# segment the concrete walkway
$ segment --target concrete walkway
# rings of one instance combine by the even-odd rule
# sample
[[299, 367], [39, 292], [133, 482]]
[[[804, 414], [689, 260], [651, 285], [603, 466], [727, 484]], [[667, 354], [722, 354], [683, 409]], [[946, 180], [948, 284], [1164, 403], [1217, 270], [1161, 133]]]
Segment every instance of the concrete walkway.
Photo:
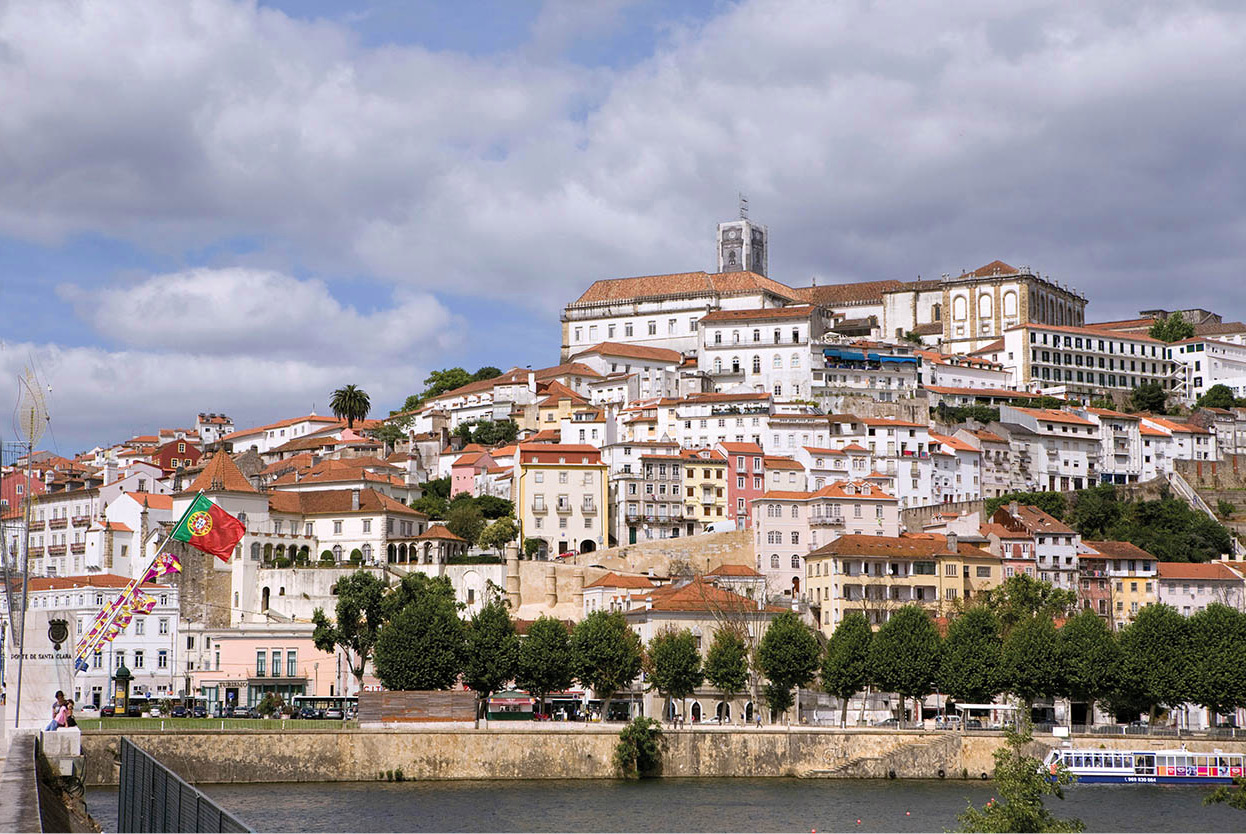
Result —
[[42, 832], [36, 769], [34, 757], [37, 734], [9, 735], [9, 745], [0, 768], [0, 831], [10, 832]]

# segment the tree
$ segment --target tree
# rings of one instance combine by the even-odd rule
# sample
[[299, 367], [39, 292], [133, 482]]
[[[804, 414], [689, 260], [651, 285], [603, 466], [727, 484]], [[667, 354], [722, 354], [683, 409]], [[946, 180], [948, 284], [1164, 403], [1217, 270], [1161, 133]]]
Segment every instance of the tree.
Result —
[[835, 629], [826, 647], [821, 668], [821, 682], [825, 692], [841, 700], [841, 726], [846, 726], [848, 703], [851, 698], [869, 684], [869, 650], [873, 635], [869, 622], [863, 613], [854, 611], [847, 613]]
[[959, 703], [990, 703], [1000, 688], [1000, 669], [1002, 657], [1002, 640], [998, 622], [991, 610], [978, 604], [949, 622], [947, 637], [944, 642], [939, 677], [941, 691]]
[[481, 495], [474, 499], [477, 506], [481, 511], [485, 519], [494, 520], [508, 516], [514, 517], [515, 513], [514, 502], [491, 495]]
[[651, 718], [639, 716], [630, 721], [619, 733], [619, 740], [614, 753], [614, 763], [625, 778], [633, 778], [656, 775], [660, 772], [661, 758], [665, 741], [663, 737], [660, 722]]
[[683, 701], [697, 689], [704, 680], [701, 658], [694, 635], [687, 629], [678, 630], [668, 628], [661, 631], [650, 640], [644, 659], [644, 665], [650, 688], [667, 698]]
[[794, 613], [786, 611], [775, 616], [766, 630], [758, 649], [758, 666], [769, 682], [766, 688], [766, 698], [772, 710], [777, 714], [784, 713], [792, 704], [792, 688], [806, 685], [813, 680], [818, 671], [820, 654], [817, 638], [811, 629], [798, 619]]
[[1131, 410], [1138, 412], [1149, 412], [1164, 415], [1167, 394], [1159, 382], [1146, 382], [1134, 388], [1130, 395]]
[[446, 511], [445, 522], [446, 529], [470, 543], [477, 542], [486, 525], [482, 512], [471, 500], [464, 502], [458, 502], [454, 504]]
[[447, 501], [450, 499], [451, 481], [450, 475], [439, 478], [430, 480], [420, 484], [422, 495], [432, 495]]
[[446, 577], [430, 578], [422, 574], [414, 573], [405, 576], [402, 583], [394, 589], [386, 600], [389, 618], [378, 634], [374, 655], [374, 666], [377, 676], [387, 690], [439, 690], [453, 688], [463, 667], [465, 626], [459, 616], [452, 586]]
[[1167, 343], [1171, 343], [1191, 338], [1195, 335], [1195, 327], [1179, 313], [1173, 312], [1165, 318], [1157, 318], [1148, 332], [1151, 337]]
[[1233, 777], [1233, 788], [1223, 785], [1216, 788], [1211, 794], [1204, 798], [1204, 805], [1227, 803], [1230, 807], [1240, 810], [1246, 810], [1246, 781], [1241, 777]]
[[1115, 639], [1106, 622], [1092, 610], [1085, 609], [1066, 623], [1059, 631], [1060, 666], [1064, 673], [1063, 690], [1073, 700], [1086, 701], [1089, 723], [1094, 724], [1094, 703], [1107, 694], [1113, 682], [1119, 674], [1119, 650]]
[[365, 668], [372, 655], [384, 618], [383, 600], [386, 592], [386, 585], [382, 579], [366, 571], [359, 571], [336, 581], [337, 598], [334, 621], [330, 622], [322, 608], [316, 608], [313, 613], [313, 643], [320, 651], [332, 654], [339, 647], [345, 652], [350, 670], [361, 687]]
[[1140, 711], [1148, 711], [1152, 722], [1160, 705], [1175, 706], [1187, 701], [1191, 691], [1192, 661], [1188, 621], [1169, 605], [1154, 604], [1142, 607], [1134, 620], [1120, 634], [1121, 673], [1117, 678], [1117, 691], [1113, 693], [1115, 702], [1136, 705]]
[[518, 534], [518, 528], [513, 518], [503, 517], [484, 528], [478, 538], [478, 543], [481, 547], [494, 549], [501, 552], [505, 546], [516, 538]]
[[505, 604], [497, 598], [491, 600], [473, 615], [467, 626], [464, 644], [463, 671], [464, 683], [478, 695], [478, 714], [482, 714], [489, 696], [502, 688], [515, 677], [519, 661], [520, 641]]
[[407, 432], [403, 427], [392, 421], [386, 421], [376, 428], [370, 431], [371, 436], [378, 441], [383, 443], [385, 448], [386, 452], [391, 452], [398, 444], [406, 438]]
[[630, 684], [640, 672], [643, 652], [639, 636], [629, 627], [623, 613], [596, 610], [575, 625], [571, 637], [572, 661], [576, 679], [583, 685], [592, 689], [603, 700], [602, 719], [608, 718], [610, 702], [614, 693]]
[[1027, 716], [1035, 698], [1056, 695], [1063, 688], [1063, 677], [1060, 666], [1060, 655], [1054, 623], [1049, 618], [1033, 617], [1017, 623], [1004, 640], [1001, 655], [1000, 680], [1004, 688], [1016, 695], [1025, 704]]
[[502, 372], [499, 368], [492, 366], [483, 366], [476, 371], [472, 376], [474, 381], [481, 381], [495, 378], [501, 376]]
[[284, 705], [284, 700], [281, 696], [274, 692], [268, 692], [263, 697], [256, 707], [261, 716], [270, 717], [279, 712]]
[[542, 540], [535, 538], [528, 537], [524, 539], [523, 546], [524, 556], [528, 559], [534, 558], [539, 552], [542, 545]]
[[543, 615], [532, 624], [520, 645], [519, 661], [515, 680], [518, 686], [537, 698], [543, 714], [546, 696], [550, 693], [564, 690], [570, 686], [574, 677], [570, 637], [563, 621]]
[[980, 603], [990, 610], [996, 617], [1002, 632], [1006, 637], [1019, 622], [1035, 618], [1049, 620], [1064, 615], [1076, 605], [1076, 595], [1073, 591], [1056, 588], [1049, 583], [1037, 580], [1027, 574], [1018, 573], [996, 587], [983, 592], [979, 597]]
[[1195, 404], [1195, 408], [1208, 408], [1231, 409], [1237, 405], [1237, 400], [1231, 388], [1223, 384], [1217, 384], [1212, 386], [1198, 398]]
[[1192, 700], [1216, 714], [1231, 715], [1238, 709], [1246, 706], [1246, 614], [1220, 603], [1213, 603], [1195, 614], [1188, 621], [1190, 643], [1198, 649], [1192, 653], [1192, 664], [1189, 694]]
[[436, 520], [444, 519], [448, 505], [445, 499], [435, 495], [427, 495], [427, 494], [409, 503], [411, 508], [426, 515], [429, 519]]
[[370, 399], [366, 392], [351, 383], [332, 392], [330, 406], [335, 416], [339, 419], [346, 419], [349, 428], [353, 428], [355, 421], [361, 421], [366, 418], [370, 410]]
[[995, 751], [994, 790], [1003, 800], [992, 798], [982, 809], [970, 806], [958, 817], [962, 832], [1078, 832], [1085, 829], [1081, 820], [1056, 818], [1043, 804], [1044, 795], [1064, 799], [1063, 789], [1074, 782], [1075, 778], [1063, 765], [1059, 765], [1054, 774], [1050, 774], [1039, 759], [1024, 755], [1024, 747], [1033, 740], [1027, 722], [1022, 722], [1023, 729], [1006, 731], [1006, 744]]
[[1126, 511], [1125, 506], [1118, 501], [1115, 487], [1110, 484], [1103, 484], [1078, 492], [1067, 522], [1084, 537], [1097, 540], [1107, 538], [1119, 523]]
[[422, 401], [462, 387], [475, 381], [472, 375], [460, 367], [456, 367], [440, 370], [432, 370], [424, 380], [425, 388], [420, 396]]
[[1116, 410], [1117, 407], [1115, 401], [1109, 397], [1101, 397], [1090, 400], [1090, 407], [1105, 410]]
[[714, 637], [705, 660], [704, 667], [705, 676], [709, 683], [720, 691], [725, 702], [729, 702], [735, 693], [743, 691], [748, 682], [748, 648], [746, 642], [737, 629], [726, 626], [721, 626], [715, 629]]
[[[932, 691], [939, 671], [941, 651], [939, 635], [925, 610], [913, 603], [897, 609], [880, 628], [871, 642], [869, 657], [870, 676], [875, 684], [884, 691], [896, 692], [903, 698], [922, 699]], [[915, 703], [914, 720], [920, 720], [920, 703]]]

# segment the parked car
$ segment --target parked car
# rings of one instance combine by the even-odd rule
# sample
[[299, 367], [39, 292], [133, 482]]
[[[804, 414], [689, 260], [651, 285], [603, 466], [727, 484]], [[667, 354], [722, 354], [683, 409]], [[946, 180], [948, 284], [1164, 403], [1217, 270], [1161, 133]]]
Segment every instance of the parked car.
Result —
[[170, 714], [172, 718], [184, 718], [188, 716], [188, 709], [183, 705], [177, 705], [172, 707]]
[[195, 718], [208, 718], [208, 710], [203, 706], [195, 706], [192, 710], [192, 716]]
[[965, 721], [965, 728], [968, 730], [979, 730], [983, 729], [983, 722], [979, 719], [970, 718]]
[[894, 717], [893, 717], [874, 722], [873, 726], [879, 728], [891, 728], [895, 729], [899, 728], [900, 724], [899, 720]]
[[310, 720], [318, 719], [322, 717], [318, 710], [310, 706], [303, 706], [299, 711], [299, 718]]
[[130, 700], [127, 706], [126, 717], [142, 717], [143, 713], [149, 709], [149, 702], [145, 699], [140, 698]]
[[91, 703], [86, 703], [76, 708], [79, 717], [88, 718], [94, 718], [99, 716], [99, 708]]
[[116, 708], [114, 704], [108, 704], [101, 708], [100, 713], [101, 717], [110, 717], [114, 716], [116, 712]]
[[961, 717], [957, 715], [941, 715], [936, 717], [936, 727], [942, 729], [960, 729], [962, 722]]
[[343, 720], [345, 716], [342, 709], [334, 707], [325, 709], [323, 717], [327, 720]]

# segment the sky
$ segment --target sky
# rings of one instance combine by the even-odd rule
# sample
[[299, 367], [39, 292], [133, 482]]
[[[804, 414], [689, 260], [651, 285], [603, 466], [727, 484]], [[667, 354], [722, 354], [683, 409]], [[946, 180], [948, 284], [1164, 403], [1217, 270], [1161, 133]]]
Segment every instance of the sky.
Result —
[[1090, 320], [1129, 317], [1149, 307], [1205, 306], [1233, 319], [1246, 318], [1246, 175], [1246, 6], [1233, 1], [908, 0], [593, 0], [422, 0], [237, 2], [233, 0], [8, 0], [0, 5], [0, 439], [12, 440], [18, 374], [30, 364], [49, 388], [51, 431], [41, 445], [65, 454], [192, 422], [199, 411], [227, 412], [240, 428], [311, 411], [326, 413], [330, 391], [351, 382], [370, 392], [375, 415], [397, 408], [433, 368], [556, 364], [560, 309], [596, 279], [714, 268], [714, 226], [736, 215], [738, 193], [749, 196], [752, 218], [770, 228], [770, 276], [791, 285], [952, 275], [998, 259], [1033, 268], [1088, 295]]

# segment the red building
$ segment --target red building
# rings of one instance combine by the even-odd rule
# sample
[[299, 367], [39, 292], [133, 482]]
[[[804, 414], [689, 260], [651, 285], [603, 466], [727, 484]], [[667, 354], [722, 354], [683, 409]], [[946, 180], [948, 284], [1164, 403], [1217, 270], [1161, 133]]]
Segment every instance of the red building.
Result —
[[46, 485], [40, 480], [33, 477], [28, 479], [24, 472], [15, 472], [0, 476], [0, 513], [6, 510], [19, 508], [28, 495], [32, 493], [37, 496], [46, 493]]
[[714, 448], [727, 458], [727, 493], [728, 513], [736, 522], [736, 529], [752, 528], [751, 512], [752, 501], [764, 494], [764, 451], [758, 444], [743, 442], [720, 442]]
[[194, 443], [184, 439], [179, 439], [161, 445], [151, 454], [151, 462], [161, 468], [165, 475], [169, 475], [176, 471], [179, 467], [188, 468], [195, 466], [202, 456], [202, 452]]

